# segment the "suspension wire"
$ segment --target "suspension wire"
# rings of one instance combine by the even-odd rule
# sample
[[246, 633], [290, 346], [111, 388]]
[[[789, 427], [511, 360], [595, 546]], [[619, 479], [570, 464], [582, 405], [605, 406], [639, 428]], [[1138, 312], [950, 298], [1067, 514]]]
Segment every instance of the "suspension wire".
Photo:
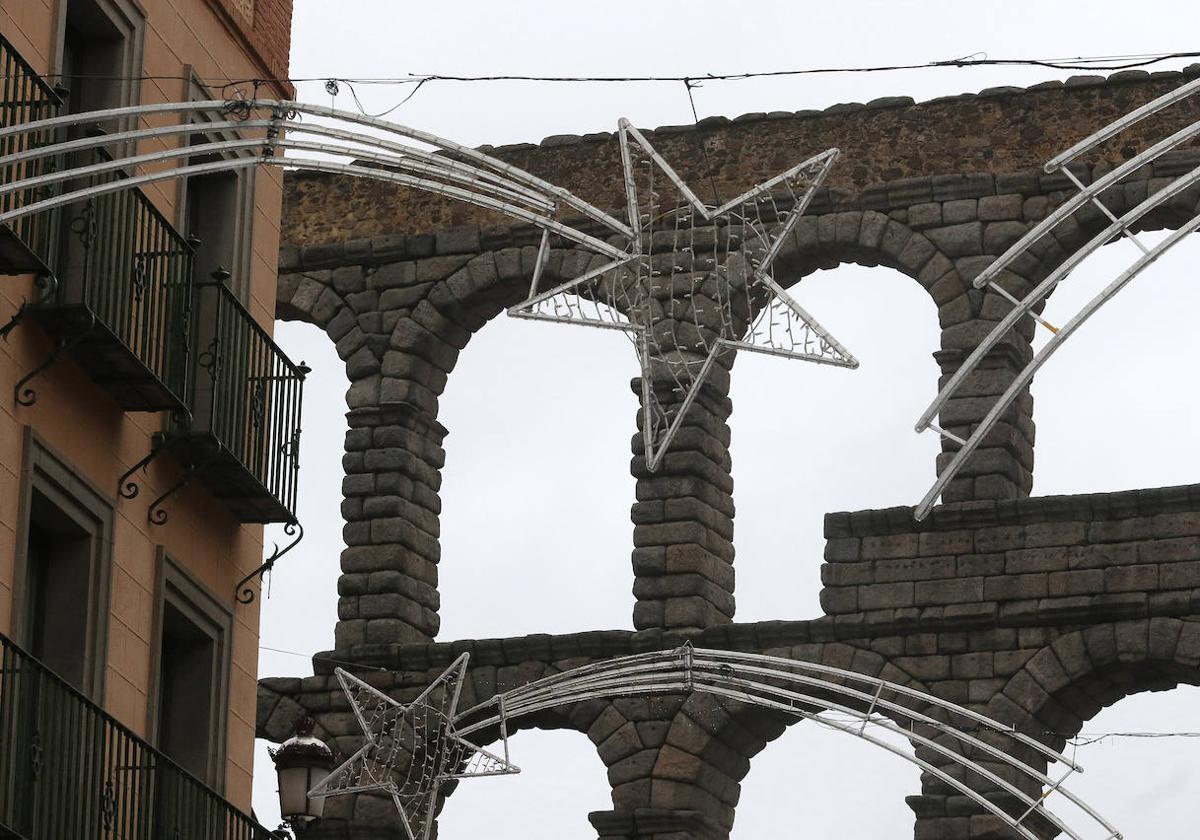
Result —
[[[1061, 732], [1052, 730], [1042, 730], [1022, 729], [1025, 734], [1037, 737], [1056, 737], [1063, 738], [1075, 749], [1088, 746], [1115, 739], [1200, 739], [1200, 731], [1127, 731], [1093, 732], [1083, 731], [1076, 733]], [[826, 711], [820, 716], [839, 722], [867, 723], [886, 717], [883, 715], [873, 715], [870, 721], [832, 711]], [[981, 726], [964, 723], [954, 727], [959, 731], [971, 733], [981, 731]]]
[[[715, 206], [719, 207], [724, 203], [721, 199], [715, 180], [713, 167], [708, 152], [708, 144], [706, 138], [697, 134], [697, 138], [700, 146], [708, 178], [713, 194]], [[694, 80], [689, 78], [683, 82], [688, 98], [694, 120], [694, 124], [698, 129], [700, 121], [692, 89], [701, 85]]]
[[[1077, 70], [1121, 70], [1145, 67], [1168, 61], [1200, 57], [1200, 51], [1177, 51], [1177, 52], [1040, 59], [1032, 58], [988, 58], [985, 53], [973, 53], [958, 58], [920, 63], [849, 67], [826, 67], [728, 73], [696, 73], [685, 75], [584, 75], [579, 76], [504, 74], [482, 75], [450, 74], [409, 74], [393, 77], [345, 77], [334, 74], [300, 77], [258, 78], [208, 77], [202, 81], [215, 83], [223, 81], [225, 87], [247, 84], [305, 83], [334, 81], [362, 85], [421, 85], [431, 81], [482, 82], [509, 81], [563, 83], [681, 83], [692, 81], [735, 81], [821, 74], [872, 73], [911, 70], [992, 66], [1031, 66], [1052, 69]], [[132, 75], [78, 74], [71, 78], [131, 81], [177, 81], [192, 78], [179, 75]], [[64, 78], [60, 75], [51, 75], [47, 78]], [[12, 78], [1, 74], [0, 78]]]
[[345, 666], [358, 670], [368, 670], [389, 673], [390, 669], [380, 666], [373, 666], [324, 656], [307, 654], [295, 651], [286, 650], [263, 645], [259, 645], [258, 650], [300, 657], [314, 661], [327, 662], [332, 664]]
[[373, 118], [382, 118], [388, 116], [409, 102], [430, 79], [420, 79], [409, 93], [395, 105], [381, 112], [375, 113], [369, 113], [363, 105], [351, 80], [340, 80], [346, 85], [357, 108], [364, 115]]

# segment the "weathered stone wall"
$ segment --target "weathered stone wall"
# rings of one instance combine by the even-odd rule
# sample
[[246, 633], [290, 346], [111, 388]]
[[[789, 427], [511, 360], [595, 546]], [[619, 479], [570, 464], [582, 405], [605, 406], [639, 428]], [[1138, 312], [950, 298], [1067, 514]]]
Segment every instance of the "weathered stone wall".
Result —
[[[463, 651], [471, 655], [461, 708], [554, 673], [615, 656], [676, 647], [686, 640], [699, 647], [755, 652], [853, 669], [961, 704], [1037, 737], [1059, 750], [1096, 712], [1129, 694], [1200, 682], [1200, 486], [973, 504], [940, 508], [922, 525], [912, 524], [910, 508], [827, 515], [827, 581], [852, 569], [868, 583], [827, 585], [823, 603], [850, 595], [869, 599], [866, 610], [838, 608], [817, 621], [718, 624], [702, 630], [654, 629], [421, 644], [354, 646], [315, 656], [316, 677], [260, 681], [259, 736], [279, 741], [302, 712], [314, 715], [324, 737], [345, 756], [358, 749], [360, 730], [331, 672], [333, 662], [357, 661], [364, 669], [362, 676], [400, 700], [411, 700]], [[798, 719], [696, 694], [580, 702], [517, 725], [579, 730], [592, 740], [612, 787], [612, 808], [589, 815], [602, 840], [673, 840], [728, 837], [742, 780], [752, 770], [752, 757]], [[929, 774], [921, 774], [920, 793], [909, 798], [919, 840], [1010, 837], [969, 800]], [[388, 800], [341, 797], [327, 801], [327, 817], [309, 832], [313, 838], [401, 838]], [[1046, 596], [1052, 579], [1069, 582], [1082, 561], [1087, 596]], [[880, 575], [907, 581], [880, 609], [869, 598]], [[919, 747], [917, 757], [945, 767], [945, 757]], [[995, 599], [963, 600], [956, 590], [959, 585]], [[939, 578], [950, 555], [963, 576]], [[511, 744], [519, 761], [521, 737]]]
[[1200, 522], [1187, 488], [1156, 491], [1153, 504], [1143, 514], [1138, 495], [1079, 495], [1052, 500], [1028, 499], [982, 505], [970, 504], [938, 508], [926, 523], [912, 521], [909, 508], [831, 515], [826, 518], [826, 562], [822, 568], [822, 609], [829, 615], [857, 615], [870, 622], [886, 621], [897, 615], [969, 617], [1027, 623], [1050, 621], [1060, 614], [1094, 611], [1117, 614], [1173, 605], [1186, 607], [1200, 580]]
[[[891, 97], [864, 104], [838, 104], [822, 110], [705, 118], [698, 126], [663, 127], [644, 133], [685, 180], [702, 186], [702, 199], [711, 182], [726, 199], [819, 151], [836, 146], [843, 152], [827, 183], [838, 191], [861, 194], [867, 208], [876, 208], [879, 202], [903, 203], [905, 191], [914, 191], [906, 203], [917, 204], [917, 196], [963, 175], [996, 175], [1032, 169], [1115, 118], [1200, 73], [1200, 64], [1182, 73], [1129, 71], [1108, 77], [1082, 76], [1063, 82], [1049, 82], [1026, 89], [1007, 87], [915, 104], [909, 97]], [[298, 174], [287, 178], [283, 240], [294, 245], [320, 244], [394, 233], [423, 233], [455, 226], [505, 224], [502, 217], [462, 203], [389, 185], [319, 174]], [[488, 148], [483, 150], [573, 192], [604, 210], [619, 211], [625, 207], [617, 142], [613, 133], [548, 137], [542, 143]], [[1102, 158], [1124, 160], [1200, 116], [1200, 104], [1191, 101], [1144, 122], [1102, 149]]]

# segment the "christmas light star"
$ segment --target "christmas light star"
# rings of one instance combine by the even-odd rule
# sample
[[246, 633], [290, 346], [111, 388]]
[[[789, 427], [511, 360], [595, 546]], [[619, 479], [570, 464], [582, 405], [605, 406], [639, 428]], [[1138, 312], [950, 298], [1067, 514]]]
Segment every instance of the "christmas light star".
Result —
[[501, 728], [505, 759], [498, 756], [456, 735], [453, 724], [468, 658], [465, 652], [413, 701], [404, 705], [340, 668], [334, 670], [366, 738], [362, 747], [308, 792], [312, 798], [362, 792], [380, 791], [391, 795], [409, 840], [428, 840], [440, 789], [448, 781], [465, 778], [513, 774], [521, 771], [507, 760], [507, 731]]
[[636, 128], [623, 118], [618, 126], [629, 221], [633, 233], [620, 260], [598, 256], [576, 277], [539, 292], [542, 273], [549, 256], [549, 234], [542, 237], [528, 299], [508, 310], [512, 316], [623, 330], [633, 339], [642, 372], [643, 434], [647, 467], [655, 471], [713, 368], [727, 352], [736, 349], [845, 367], [857, 367], [859, 362], [775, 281], [772, 265], [837, 158], [837, 149], [827, 150], [724, 203], [712, 207], [702, 202]]

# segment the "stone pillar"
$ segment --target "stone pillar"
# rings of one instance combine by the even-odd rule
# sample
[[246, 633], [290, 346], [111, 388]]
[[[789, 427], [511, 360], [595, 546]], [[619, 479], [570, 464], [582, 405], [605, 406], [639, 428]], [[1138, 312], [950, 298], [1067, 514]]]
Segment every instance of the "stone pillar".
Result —
[[[914, 840], [1021, 840], [1022, 835], [974, 801], [927, 773], [922, 773], [922, 794], [906, 797], [906, 802], [915, 814]], [[1014, 796], [994, 786], [984, 790], [988, 799], [1019, 819], [1028, 808]], [[1037, 813], [1031, 813], [1021, 822], [1042, 840], [1052, 840], [1061, 833], [1047, 820]], [[945, 761], [928, 750], [917, 749], [917, 756], [936, 765]], [[987, 768], [1003, 776], [1005, 767], [996, 763]], [[1041, 791], [1025, 790], [1028, 795], [1036, 797]], [[954, 768], [942, 767], [949, 772]]]
[[[1033, 397], [1026, 388], [1003, 414], [982, 443], [943, 491], [942, 502], [953, 502], [990, 499], [1015, 499], [1029, 497], [1033, 487], [1034, 445]], [[1032, 351], [1026, 343], [1024, 351], [1009, 344], [1003, 344], [983, 359], [941, 411], [940, 422], [943, 428], [965, 439], [971, 434], [1031, 357]], [[966, 358], [967, 352], [957, 349], [941, 350], [934, 355], [942, 371], [939, 387], [954, 373]], [[939, 473], [947, 466], [960, 445], [944, 438], [936, 466]]]
[[343, 573], [339, 581], [339, 620], [335, 632], [336, 647], [341, 650], [362, 644], [418, 642], [432, 640], [439, 628], [437, 577], [441, 468], [445, 462], [442, 444], [447, 431], [435, 420], [407, 403], [350, 410], [344, 462], [343, 507], [345, 548], [340, 559]]
[[[631, 470], [636, 479], [636, 500], [631, 513], [634, 524], [634, 625], [637, 630], [658, 627], [694, 629], [730, 622], [734, 614], [733, 514], [729, 418], [733, 406], [728, 397], [728, 369], [715, 364], [709, 380], [685, 417], [684, 422], [655, 473], [648, 471], [641, 432], [633, 436]], [[670, 391], [674, 381], [654, 383], [663, 406], [678, 406], [680, 397]], [[632, 388], [641, 395], [641, 379], [633, 379]], [[642, 415], [639, 410], [638, 425], [640, 430]]]
[[[938, 306], [942, 350], [934, 354], [941, 370], [940, 388], [1014, 305], [990, 288], [974, 289], [973, 280], [1022, 237], [1036, 219], [1027, 216], [1021, 193], [989, 194], [995, 187], [984, 175], [981, 183], [944, 184], [932, 190], [935, 204], [921, 205], [921, 217], [934, 225], [922, 231], [953, 264], [953, 269], [927, 287]], [[1032, 488], [1034, 428], [1032, 418], [1032, 398], [1027, 389], [1003, 416], [988, 437], [942, 494], [942, 502], [1027, 498]], [[941, 412], [940, 426], [966, 439], [1032, 356], [1033, 321], [1027, 317], [998, 344], [963, 383]], [[1028, 278], [1042, 278], [1058, 255], [1044, 251], [1050, 244], [1045, 242], [1013, 263], [995, 279], [1014, 299], [1023, 299], [1034, 287]], [[939, 473], [950, 460], [959, 444], [943, 439], [943, 453], [938, 460]]]
[[[1028, 498], [1032, 490], [1035, 432], [1032, 395], [1027, 387], [1002, 415], [983, 442], [942, 493], [942, 502]], [[982, 359], [943, 407], [938, 420], [942, 428], [967, 439], [1032, 357], [1033, 319], [1025, 318]], [[939, 390], [1011, 309], [1013, 305], [991, 289], [975, 290], [970, 283], [992, 261], [992, 256], [958, 259], [957, 270], [966, 289], [958, 300], [940, 309], [942, 324], [941, 349], [933, 355], [940, 368]], [[1033, 284], [1011, 271], [1005, 271], [996, 279], [1012, 296], [1021, 299], [1032, 290]], [[944, 438], [937, 464], [939, 474], [950, 461], [960, 445]], [[1025, 228], [1017, 222], [1008, 222], [1020, 228], [1009, 236], [1010, 240]], [[991, 246], [998, 249], [1010, 243], [1006, 239]]]
[[702, 812], [684, 809], [676, 810], [645, 808], [626, 812], [618, 811], [602, 811], [589, 813], [588, 818], [597, 832], [599, 840], [725, 840], [729, 833]]

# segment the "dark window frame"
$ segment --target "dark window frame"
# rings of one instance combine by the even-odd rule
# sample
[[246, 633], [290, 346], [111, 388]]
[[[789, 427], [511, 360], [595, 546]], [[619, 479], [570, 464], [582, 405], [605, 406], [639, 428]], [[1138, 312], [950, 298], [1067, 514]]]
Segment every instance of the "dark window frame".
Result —
[[146, 729], [149, 741], [161, 750], [159, 726], [162, 685], [162, 653], [164, 613], [167, 605], [181, 613], [195, 626], [213, 637], [216, 660], [214, 664], [215, 678], [211, 685], [209, 730], [211, 738], [207, 771], [200, 779], [218, 792], [224, 792], [226, 772], [229, 700], [232, 664], [233, 611], [221, 601], [187, 569], [174, 559], [164, 546], [157, 547], [154, 606]]
[[24, 430], [17, 541], [14, 562], [14, 590], [12, 624], [18, 644], [31, 648], [30, 585], [32, 581], [28, 548], [32, 525], [31, 520], [35, 492], [50, 502], [77, 527], [91, 535], [85, 627], [87, 635], [84, 651], [82, 692], [95, 702], [102, 704], [107, 666], [107, 643], [110, 612], [114, 517], [115, 502], [78, 473], [66, 459], [51, 448], [27, 425]]
[[[233, 228], [233, 253], [229, 265], [223, 266], [232, 273], [230, 288], [242, 303], [249, 306], [253, 258], [254, 224], [256, 213], [256, 180], [257, 166], [233, 171], [229, 175], [237, 180], [234, 214], [231, 220]], [[192, 65], [185, 65], [183, 74], [186, 78], [182, 93], [182, 101], [205, 101], [225, 98], [215, 93], [203, 83]], [[193, 232], [189, 223], [188, 179], [180, 179], [175, 218], [177, 229], [187, 235]], [[199, 133], [192, 138], [204, 137], [206, 143], [247, 139], [242, 132], [225, 130]], [[191, 118], [198, 126], [224, 120], [224, 116], [206, 113], [192, 113]], [[228, 159], [255, 157], [257, 153], [249, 149], [225, 154]], [[195, 279], [200, 282], [208, 281], [210, 277], [199, 275]]]
[[[138, 78], [142, 75], [147, 19], [146, 11], [140, 0], [86, 0], [97, 10], [119, 34], [123, 42], [120, 60], [120, 78], [116, 87], [117, 106], [129, 106], [139, 104], [141, 95], [141, 83]], [[55, 73], [65, 84], [64, 71], [69, 4], [72, 0], [58, 0], [55, 4], [55, 48], [54, 65]], [[133, 117], [121, 121], [120, 129], [132, 128], [138, 122]], [[131, 147], [109, 149], [115, 154], [133, 153]], [[110, 123], [104, 127], [111, 132], [116, 130], [116, 123]]]

